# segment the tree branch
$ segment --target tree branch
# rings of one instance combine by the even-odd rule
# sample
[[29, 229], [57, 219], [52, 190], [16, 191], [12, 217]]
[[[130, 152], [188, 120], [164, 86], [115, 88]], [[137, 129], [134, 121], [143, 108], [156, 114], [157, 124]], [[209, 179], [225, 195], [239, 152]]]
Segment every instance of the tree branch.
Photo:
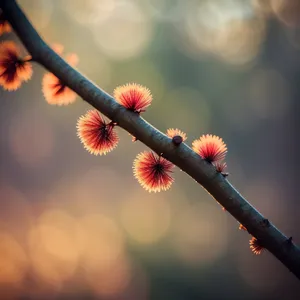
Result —
[[71, 67], [45, 43], [33, 27], [15, 1], [16, 0], [0, 0], [0, 6], [4, 12], [6, 17], [34, 60], [42, 65], [66, 84], [87, 102], [131, 134], [158, 154], [162, 153], [164, 157], [176, 165], [204, 187], [233, 217], [246, 227], [249, 233], [259, 240], [261, 244], [283, 263], [286, 267], [300, 279], [300, 249], [289, 239], [285, 236], [250, 204], [227, 180], [222, 174], [216, 172], [215, 168], [210, 164], [205, 161], [189, 147], [184, 143], [177, 147], [171, 142], [173, 141], [138, 115], [127, 110], [116, 102], [111, 95], [108, 94]]

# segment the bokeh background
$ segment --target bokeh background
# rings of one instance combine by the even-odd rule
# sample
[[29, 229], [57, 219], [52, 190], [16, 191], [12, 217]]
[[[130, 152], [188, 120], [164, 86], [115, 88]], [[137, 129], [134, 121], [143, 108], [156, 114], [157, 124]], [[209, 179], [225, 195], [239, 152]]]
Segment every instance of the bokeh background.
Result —
[[[120, 143], [116, 150], [104, 157], [93, 156], [85, 151], [76, 135], [76, 121], [91, 107], [79, 98], [72, 106], [60, 107], [47, 105], [41, 91], [41, 80], [45, 70], [37, 64], [32, 80], [16, 92], [0, 92], [1, 107], [0, 112], [0, 299], [110, 299], [119, 300], [270, 299], [299, 299], [300, 286], [296, 278], [268, 252], [256, 257], [249, 249], [249, 234], [239, 230], [237, 221], [226, 212], [197, 184], [183, 172], [175, 171], [175, 182], [169, 191], [156, 194], [144, 192], [132, 175], [132, 163], [136, 155], [147, 148], [140, 143], [132, 143], [129, 134], [118, 128]], [[296, 0], [185, 0], [18, 0], [20, 4], [38, 31], [49, 44], [62, 43], [66, 53], [75, 52], [80, 58], [78, 69], [110, 94], [116, 86], [135, 81], [150, 88], [154, 96], [153, 104], [143, 116], [161, 131], [177, 126], [188, 134], [188, 144], [204, 133], [217, 134], [225, 140], [229, 149], [227, 161], [230, 180], [249, 201], [287, 235], [300, 244], [300, 218], [297, 185], [298, 122], [300, 89], [300, 2]], [[18, 40], [12, 32], [0, 38]]]

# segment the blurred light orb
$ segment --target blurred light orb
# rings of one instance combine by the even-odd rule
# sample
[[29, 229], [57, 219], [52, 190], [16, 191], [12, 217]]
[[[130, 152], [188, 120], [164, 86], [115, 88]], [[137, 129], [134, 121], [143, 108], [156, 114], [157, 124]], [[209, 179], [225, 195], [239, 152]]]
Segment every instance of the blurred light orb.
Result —
[[12, 118], [9, 129], [9, 144], [12, 153], [18, 162], [26, 167], [36, 167], [42, 163], [51, 156], [54, 146], [54, 135], [53, 128], [51, 125], [36, 109], [21, 113], [23, 115], [17, 115]]
[[53, 10], [53, 1], [45, 0], [20, 0], [18, 2], [22, 8], [25, 12], [30, 21], [37, 30], [40, 30], [45, 28], [50, 25], [49, 24], [52, 16]]
[[17, 241], [12, 236], [5, 232], [0, 232], [0, 285], [9, 284], [17, 285], [19, 283], [23, 280], [28, 267], [28, 261], [25, 253], [23, 249]]
[[77, 261], [80, 254], [81, 246], [79, 242], [77, 229], [78, 225], [75, 219], [66, 213], [60, 210], [50, 210], [42, 214], [38, 220], [41, 240], [41, 242], [45, 248], [48, 253], [59, 258], [63, 260], [68, 260], [76, 264]]
[[253, 61], [257, 55], [260, 49], [261, 43], [263, 40], [265, 32], [265, 25], [262, 19], [257, 19], [255, 20], [246, 20], [240, 21], [236, 20], [226, 24], [223, 29], [220, 30], [218, 35], [215, 36], [216, 39], [214, 41], [213, 46], [215, 54], [225, 62], [235, 65], [244, 65], [249, 63]]
[[96, 214], [86, 214], [79, 222], [81, 229], [80, 240], [83, 247], [81, 256], [82, 258], [81, 262], [83, 267], [87, 273], [94, 272], [99, 272], [102, 270], [107, 270], [118, 261], [118, 260], [124, 253], [124, 243], [122, 234], [120, 230], [113, 219], [103, 215], [94, 213]]
[[91, 29], [96, 43], [106, 56], [115, 60], [122, 60], [137, 56], [147, 47], [152, 37], [152, 24], [147, 16], [135, 2], [122, 0], [124, 1], [118, 1], [110, 15], [104, 20], [96, 24]]
[[96, 23], [100, 23], [109, 17], [113, 11], [116, 5], [116, 0], [83, 0], [85, 1], [79, 0], [61, 0], [60, 3], [61, 7], [77, 22], [88, 26], [92, 25]]
[[178, 1], [174, 0], [172, 1], [172, 5], [169, 4], [171, 3], [167, 0], [143, 0], [141, 1], [140, 1], [144, 11], [152, 18], [154, 22], [159, 22], [178, 21], [178, 16], [179, 16], [178, 12], [181, 7], [178, 7]]
[[234, 65], [243, 65], [252, 61], [257, 54], [264, 36], [264, 23], [263, 19], [252, 19], [254, 12], [249, 3], [234, 0], [221, 2], [214, 0], [209, 1], [202, 1], [196, 9], [192, 4], [185, 16], [182, 28], [177, 28], [181, 34], [184, 41], [177, 46], [188, 55], [194, 58], [201, 58], [203, 53], [213, 55], [225, 62]]
[[124, 243], [122, 233], [116, 224], [114, 220], [104, 215], [94, 213], [96, 214], [86, 214], [79, 222], [82, 229], [80, 239], [84, 246], [82, 251], [81, 260], [81, 264], [84, 270], [85, 279], [95, 293], [103, 296], [110, 295], [118, 295], [126, 288], [130, 280], [131, 275], [130, 264], [127, 260], [125, 252]]
[[[227, 247], [228, 239], [228, 234], [226, 228], [226, 224], [222, 218], [217, 215], [223, 213], [219, 206], [213, 206], [201, 204], [196, 206], [183, 208], [178, 214], [174, 228], [172, 241], [174, 245], [174, 249], [177, 255], [186, 265], [198, 267], [200, 265], [207, 265], [212, 263], [224, 253]], [[214, 218], [210, 216], [218, 216]]]
[[29, 248], [33, 269], [38, 278], [42, 278], [43, 281], [54, 286], [59, 287], [66, 280], [72, 277], [76, 269], [81, 248], [79, 241], [76, 221], [70, 216], [64, 212], [59, 210], [47, 210], [39, 218], [37, 222], [37, 226], [30, 231], [28, 235], [28, 240]]
[[300, 25], [300, 1], [298, 0], [271, 0], [271, 6], [275, 15], [281, 22], [287, 26], [292, 27], [299, 27]]
[[272, 12], [271, 1], [273, 0], [252, 0], [252, 2], [251, 2], [255, 11], [258, 15], [262, 15], [267, 16], [271, 14]]
[[17, 238], [22, 239], [27, 230], [32, 226], [33, 222], [33, 216], [31, 203], [29, 202], [21, 192], [12, 186], [4, 184], [0, 184], [0, 197], [1, 201], [0, 220], [0, 224], [2, 225]]
[[132, 193], [131, 197], [125, 200], [121, 204], [121, 221], [124, 228], [132, 239], [141, 244], [152, 244], [163, 238], [169, 229], [171, 218], [171, 213], [169, 204], [166, 199], [159, 195], [152, 196], [152, 197], [143, 192], [143, 194], [139, 193]]
[[86, 273], [86, 279], [88, 283], [92, 289], [97, 295], [104, 296], [110, 296], [123, 295], [124, 290], [128, 287], [131, 277], [131, 267], [129, 262], [125, 256], [120, 256], [114, 263], [107, 268], [103, 269], [103, 268], [91, 270]]

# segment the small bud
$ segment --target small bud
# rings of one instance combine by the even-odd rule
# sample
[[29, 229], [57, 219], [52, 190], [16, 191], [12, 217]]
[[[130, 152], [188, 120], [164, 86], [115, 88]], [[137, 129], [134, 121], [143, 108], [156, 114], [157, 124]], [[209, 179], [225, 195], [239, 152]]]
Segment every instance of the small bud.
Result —
[[178, 146], [187, 139], [187, 138], [186, 134], [182, 131], [176, 128], [177, 129], [171, 128], [169, 128], [166, 133], [166, 135], [170, 138], [172, 138], [172, 141], [174, 145]]
[[132, 142], [136, 142], [138, 139], [134, 136], [132, 136]]
[[262, 222], [263, 226], [268, 227], [270, 226], [270, 224], [269, 220], [265, 218], [265, 219], [262, 220]]
[[178, 146], [183, 142], [183, 138], [181, 136], [177, 135], [173, 137], [172, 140], [173, 144], [177, 146]]
[[246, 227], [244, 225], [240, 224], [239, 226], [239, 230], [242, 230], [247, 231]]
[[264, 248], [259, 240], [258, 241], [255, 237], [251, 237], [253, 238], [249, 241], [251, 251], [256, 255], [257, 255], [261, 254], [264, 249]]

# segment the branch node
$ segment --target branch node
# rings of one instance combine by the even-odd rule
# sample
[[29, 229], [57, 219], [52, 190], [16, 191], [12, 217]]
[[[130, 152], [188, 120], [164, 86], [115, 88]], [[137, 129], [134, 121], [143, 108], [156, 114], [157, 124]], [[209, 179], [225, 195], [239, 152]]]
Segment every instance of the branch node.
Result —
[[132, 136], [132, 142], [135, 142], [139, 140], [134, 136]]
[[270, 228], [270, 223], [268, 219], [264, 218], [262, 221], [263, 226], [268, 228], [269, 226]]
[[113, 126], [111, 127], [118, 126], [118, 123], [112, 120], [113, 121], [110, 121], [108, 125]]
[[175, 135], [172, 139], [172, 141], [174, 145], [178, 146], [183, 142], [183, 138], [179, 135]]

